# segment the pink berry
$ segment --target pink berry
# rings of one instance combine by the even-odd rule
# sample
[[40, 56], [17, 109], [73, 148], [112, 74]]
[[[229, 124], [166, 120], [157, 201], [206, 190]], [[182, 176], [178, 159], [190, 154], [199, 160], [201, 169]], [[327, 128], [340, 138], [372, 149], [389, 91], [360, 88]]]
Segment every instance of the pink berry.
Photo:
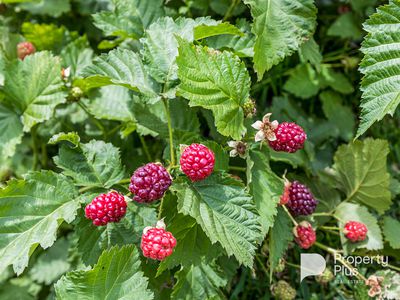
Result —
[[36, 50], [34, 46], [31, 42], [20, 42], [17, 46], [17, 55], [19, 59], [24, 60], [25, 57], [34, 53], [35, 53]]
[[291, 153], [293, 153], [302, 148], [304, 143], [307, 138], [307, 136], [302, 127], [294, 123], [282, 122], [284, 123], [280, 123], [274, 131], [276, 138], [275, 140], [269, 142], [270, 147], [276, 151], [281, 151]]
[[180, 159], [180, 163], [181, 169], [193, 182], [203, 180], [209, 176], [210, 176], [213, 171], [215, 162], [215, 158], [214, 154], [210, 149], [205, 146], [201, 144], [192, 144], [184, 149]]
[[118, 222], [125, 216], [126, 212], [127, 205], [124, 196], [117, 192], [113, 191], [106, 194], [101, 194], [95, 198], [86, 206], [85, 211], [86, 218], [93, 220], [93, 224], [96, 226], [102, 226], [108, 223], [113, 222]]
[[295, 241], [301, 248], [306, 249], [310, 248], [315, 242], [316, 240], [316, 234], [310, 223], [306, 221], [302, 221], [302, 222], [297, 225], [297, 226], [293, 228], [293, 233], [295, 237]]
[[141, 248], [144, 256], [152, 259], [161, 261], [172, 254], [174, 249], [176, 245], [176, 240], [171, 232], [167, 232], [163, 226], [156, 225], [158, 227], [146, 227], [143, 231], [141, 242]]
[[163, 197], [164, 193], [168, 190], [172, 182], [171, 176], [165, 168], [161, 164], [157, 163], [149, 163], [139, 168], [132, 174], [131, 181], [129, 188], [134, 195], [133, 200], [140, 203], [149, 203], [159, 199]]
[[367, 237], [368, 228], [362, 223], [354, 221], [348, 221], [345, 225], [343, 231], [347, 239], [348, 238], [351, 242], [355, 242], [364, 241]]

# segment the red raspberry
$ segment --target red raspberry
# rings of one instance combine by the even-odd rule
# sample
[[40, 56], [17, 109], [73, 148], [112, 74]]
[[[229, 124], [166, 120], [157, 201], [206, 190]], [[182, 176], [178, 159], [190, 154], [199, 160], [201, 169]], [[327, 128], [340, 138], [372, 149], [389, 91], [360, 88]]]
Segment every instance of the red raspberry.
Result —
[[295, 241], [301, 248], [306, 249], [310, 248], [315, 242], [316, 240], [316, 234], [310, 223], [306, 221], [302, 221], [302, 222], [297, 225], [297, 226], [293, 228], [293, 233], [295, 237]]
[[165, 223], [162, 221], [158, 221], [156, 227], [146, 227], [143, 231], [141, 243], [141, 247], [144, 256], [153, 259], [161, 261], [172, 254], [173, 250], [176, 245], [176, 240], [173, 235], [165, 230]]
[[276, 151], [281, 151], [291, 153], [293, 153], [302, 148], [304, 143], [307, 138], [307, 136], [302, 127], [294, 123], [282, 122], [278, 126], [274, 131], [276, 138], [275, 140], [269, 142], [270, 147]]
[[95, 198], [86, 206], [85, 211], [86, 218], [93, 220], [93, 224], [96, 226], [101, 226], [105, 225], [110, 222], [118, 222], [125, 216], [126, 212], [127, 205], [124, 196], [117, 192], [113, 191], [106, 194], [101, 194]]
[[348, 239], [352, 242], [357, 242], [365, 240], [367, 237], [368, 228], [362, 223], [354, 221], [349, 221], [345, 224], [343, 232]]
[[171, 176], [165, 168], [159, 163], [150, 163], [138, 168], [133, 174], [131, 178], [131, 182], [129, 186], [130, 191], [135, 195], [133, 200], [140, 203], [149, 203], [162, 198], [167, 189], [169, 188], [172, 182]]
[[205, 146], [201, 144], [192, 144], [189, 146], [185, 147], [181, 156], [180, 161], [181, 170], [194, 182], [196, 181], [200, 181], [210, 176], [213, 171], [215, 162], [215, 158], [214, 154], [210, 149]]
[[304, 185], [298, 182], [299, 181], [294, 181], [285, 187], [285, 191], [283, 196], [288, 193], [287, 201], [286, 205], [292, 214], [296, 216], [303, 215], [308, 215], [312, 214], [315, 210], [318, 202], [314, 197], [310, 190]]
[[17, 46], [17, 55], [19, 59], [24, 60], [25, 57], [34, 53], [35, 53], [36, 50], [34, 46], [31, 42], [20, 42]]

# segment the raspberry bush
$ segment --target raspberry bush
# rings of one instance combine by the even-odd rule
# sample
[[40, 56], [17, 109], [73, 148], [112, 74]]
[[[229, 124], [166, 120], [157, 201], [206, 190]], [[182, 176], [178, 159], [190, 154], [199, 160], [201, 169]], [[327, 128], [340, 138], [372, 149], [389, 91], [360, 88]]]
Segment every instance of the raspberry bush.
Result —
[[[400, 116], [398, 111], [400, 83], [400, 1], [295, 0], [291, 1], [231, 0], [168, 1], [158, 0], [48, 0], [36, 1], [8, 0], [0, 3], [0, 299], [257, 299], [400, 299], [400, 195]], [[317, 253], [326, 259], [327, 268], [320, 275], [307, 277], [300, 283], [301, 253]], [[349, 256], [374, 257], [373, 262], [359, 266]], [[381, 257], [387, 258], [386, 264], [378, 263]]]

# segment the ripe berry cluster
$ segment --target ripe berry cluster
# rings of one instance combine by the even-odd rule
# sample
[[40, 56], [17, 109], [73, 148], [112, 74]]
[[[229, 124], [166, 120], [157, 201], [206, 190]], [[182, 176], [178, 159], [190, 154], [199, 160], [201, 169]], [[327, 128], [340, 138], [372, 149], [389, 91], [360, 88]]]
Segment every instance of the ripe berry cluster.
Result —
[[[158, 163], [149, 163], [135, 170], [131, 178], [129, 188], [133, 195], [133, 200], [139, 203], [151, 203], [162, 198], [172, 183], [172, 177], [162, 164]], [[127, 204], [123, 195], [115, 191], [112, 191], [106, 194], [102, 194], [96, 197], [86, 206], [85, 211], [86, 218], [91, 219], [95, 226], [104, 226], [111, 222], [118, 222], [126, 215]], [[192, 144], [189, 146], [184, 146], [180, 161], [181, 169], [192, 182], [203, 180], [209, 176], [213, 172], [215, 161], [214, 153], [208, 148], [201, 144]], [[176, 240], [171, 233], [166, 231], [164, 222], [159, 221], [155, 227], [147, 227], [143, 230], [141, 245], [143, 256], [158, 260], [162, 260], [171, 255], [176, 244]]]

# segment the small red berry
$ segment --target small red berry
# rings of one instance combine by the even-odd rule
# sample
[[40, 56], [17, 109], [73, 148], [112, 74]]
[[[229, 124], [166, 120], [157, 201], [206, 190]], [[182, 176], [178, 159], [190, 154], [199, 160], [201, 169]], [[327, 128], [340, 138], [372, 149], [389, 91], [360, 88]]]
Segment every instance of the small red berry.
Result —
[[172, 254], [174, 249], [176, 245], [176, 240], [172, 234], [173, 233], [165, 231], [165, 223], [162, 221], [158, 221], [156, 227], [148, 227], [144, 228], [142, 236], [141, 244], [141, 248], [144, 256], [153, 259], [161, 261]]
[[297, 226], [293, 228], [293, 233], [295, 237], [295, 241], [301, 248], [306, 249], [310, 248], [315, 242], [316, 240], [316, 234], [310, 223], [306, 221], [302, 221], [302, 222], [297, 225]]
[[352, 242], [359, 242], [365, 240], [367, 237], [368, 228], [362, 223], [354, 221], [349, 221], [345, 224], [343, 232], [348, 239]]
[[117, 192], [113, 191], [106, 194], [101, 194], [95, 198], [86, 206], [85, 211], [86, 218], [93, 220], [93, 224], [96, 226], [102, 226], [108, 223], [113, 222], [118, 222], [125, 216], [126, 212], [127, 205], [124, 196]]
[[20, 42], [17, 46], [17, 55], [19, 59], [24, 60], [25, 57], [34, 53], [35, 53], [36, 50], [34, 46], [31, 42]]
[[274, 131], [276, 139], [271, 141], [269, 140], [270, 147], [276, 151], [281, 151], [291, 153], [293, 153], [302, 148], [304, 143], [307, 138], [307, 136], [302, 127], [294, 123], [282, 122], [284, 123], [280, 123]]
[[210, 176], [213, 171], [215, 162], [215, 158], [214, 154], [210, 149], [205, 146], [201, 144], [192, 144], [189, 146], [185, 147], [181, 156], [180, 161], [181, 170], [194, 182], [196, 181], [200, 181]]
[[285, 197], [286, 192], [287, 201], [286, 205], [292, 214], [296, 216], [303, 215], [308, 215], [312, 214], [315, 210], [318, 202], [314, 197], [310, 190], [303, 184], [302, 184], [297, 181], [293, 181], [293, 182], [286, 186], [283, 197]]
[[134, 195], [133, 200], [140, 203], [149, 203], [159, 199], [163, 197], [164, 193], [168, 190], [172, 182], [171, 176], [165, 168], [159, 163], [149, 163], [139, 168], [132, 174], [131, 181], [129, 188]]

